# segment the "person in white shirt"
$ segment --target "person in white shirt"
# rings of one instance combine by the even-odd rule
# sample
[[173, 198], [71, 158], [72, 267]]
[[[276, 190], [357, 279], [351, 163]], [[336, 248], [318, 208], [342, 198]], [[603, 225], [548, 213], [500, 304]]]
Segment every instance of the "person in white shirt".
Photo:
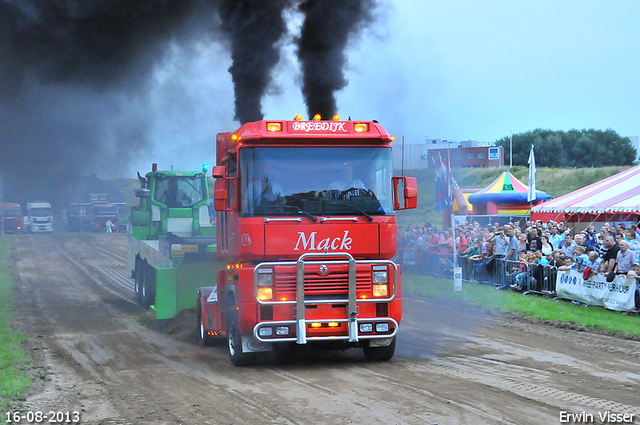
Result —
[[364, 196], [368, 194], [368, 190], [362, 181], [353, 177], [353, 168], [348, 164], [344, 164], [335, 180], [330, 185], [328, 189], [328, 199], [350, 199], [351, 197]]
[[274, 179], [271, 165], [268, 164], [263, 166], [260, 174], [255, 180], [248, 183], [245, 198], [249, 212], [253, 213], [257, 208], [261, 208], [277, 206], [285, 204], [284, 192], [280, 184]]
[[620, 251], [617, 254], [616, 259], [616, 263], [614, 271], [618, 274], [628, 273], [631, 269], [631, 267], [637, 263], [637, 260], [634, 252], [629, 248], [629, 244], [623, 240], [619, 242]]

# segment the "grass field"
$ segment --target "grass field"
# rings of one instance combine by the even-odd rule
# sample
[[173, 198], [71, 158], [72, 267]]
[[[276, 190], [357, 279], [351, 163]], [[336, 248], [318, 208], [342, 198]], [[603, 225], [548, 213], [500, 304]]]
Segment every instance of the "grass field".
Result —
[[453, 292], [453, 279], [403, 273], [402, 280], [403, 291], [429, 297], [454, 299], [488, 309], [521, 314], [538, 319], [560, 322], [572, 322], [576, 324], [614, 332], [640, 336], [640, 316], [627, 315], [595, 307], [587, 307], [569, 302], [535, 295], [525, 295], [517, 292], [496, 290], [493, 286], [480, 284], [463, 282], [462, 292]]
[[12, 312], [14, 305], [14, 291], [15, 280], [8, 265], [10, 253], [10, 240], [8, 236], [0, 237], [0, 413], [10, 408], [10, 400], [27, 390], [31, 382], [29, 376], [21, 369], [21, 365], [29, 363], [30, 361], [22, 345], [25, 340], [24, 335], [14, 332], [10, 326], [13, 317]]

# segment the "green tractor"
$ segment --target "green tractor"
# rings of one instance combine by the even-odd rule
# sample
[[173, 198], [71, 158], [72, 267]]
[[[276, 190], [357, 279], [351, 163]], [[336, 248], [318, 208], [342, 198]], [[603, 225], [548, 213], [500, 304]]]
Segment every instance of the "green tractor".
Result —
[[158, 171], [155, 163], [152, 170], [143, 177], [137, 174], [142, 186], [135, 193], [141, 202], [131, 209], [129, 239], [129, 269], [135, 282], [136, 299], [139, 304], [155, 311], [157, 320], [174, 318], [180, 311], [196, 307], [198, 288], [215, 285], [216, 275], [219, 268], [216, 256], [216, 227], [211, 223], [209, 211], [210, 202], [205, 165], [202, 171]]

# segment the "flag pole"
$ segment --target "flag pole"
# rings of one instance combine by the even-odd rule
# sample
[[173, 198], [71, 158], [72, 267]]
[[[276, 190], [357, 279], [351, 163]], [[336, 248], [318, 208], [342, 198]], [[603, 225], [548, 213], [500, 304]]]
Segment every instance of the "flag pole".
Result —
[[532, 144], [528, 161], [529, 165], [529, 184], [528, 199], [530, 206], [530, 221], [532, 217], [532, 204], [536, 197], [536, 184], [535, 180], [536, 168], [535, 160], [534, 145]]
[[457, 249], [455, 227], [455, 217], [453, 207], [453, 196], [452, 192], [453, 190], [452, 183], [453, 179], [451, 170], [450, 151], [450, 141], [449, 141], [447, 158], [448, 168], [447, 184], [448, 192], [448, 200], [451, 210], [452, 245], [453, 263], [453, 288], [454, 292], [458, 292], [462, 291], [462, 274], [461, 267], [458, 266], [457, 257]]
[[401, 176], [404, 176], [404, 134], [402, 137], [402, 141], [401, 158]]
[[451, 176], [450, 147], [451, 141], [448, 141], [447, 164], [448, 171], [447, 182], [447, 199], [451, 209], [451, 217], [452, 237], [453, 245], [452, 243], [453, 254], [453, 258], [454, 272], [457, 265], [457, 256], [455, 226], [455, 221], [453, 208], [452, 193]]

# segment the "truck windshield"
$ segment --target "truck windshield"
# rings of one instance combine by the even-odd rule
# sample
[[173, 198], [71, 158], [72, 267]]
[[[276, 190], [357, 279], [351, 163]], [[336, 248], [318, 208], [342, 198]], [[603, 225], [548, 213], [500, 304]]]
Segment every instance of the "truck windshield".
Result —
[[204, 200], [204, 174], [200, 173], [193, 176], [164, 176], [158, 175], [156, 179], [155, 196], [155, 200], [172, 208], [189, 207]]
[[12, 207], [10, 208], [3, 208], [2, 211], [2, 215], [5, 217], [10, 217], [21, 216], [21, 212], [20, 208]]
[[41, 208], [32, 208], [30, 211], [30, 215], [36, 217], [47, 217], [52, 215], [52, 211], [50, 207], [43, 207]]
[[394, 214], [391, 205], [391, 183], [392, 171], [391, 148], [286, 147], [251, 147], [241, 149], [239, 163], [240, 208], [241, 214], [251, 216], [300, 216], [301, 211], [315, 215], [385, 215]]

